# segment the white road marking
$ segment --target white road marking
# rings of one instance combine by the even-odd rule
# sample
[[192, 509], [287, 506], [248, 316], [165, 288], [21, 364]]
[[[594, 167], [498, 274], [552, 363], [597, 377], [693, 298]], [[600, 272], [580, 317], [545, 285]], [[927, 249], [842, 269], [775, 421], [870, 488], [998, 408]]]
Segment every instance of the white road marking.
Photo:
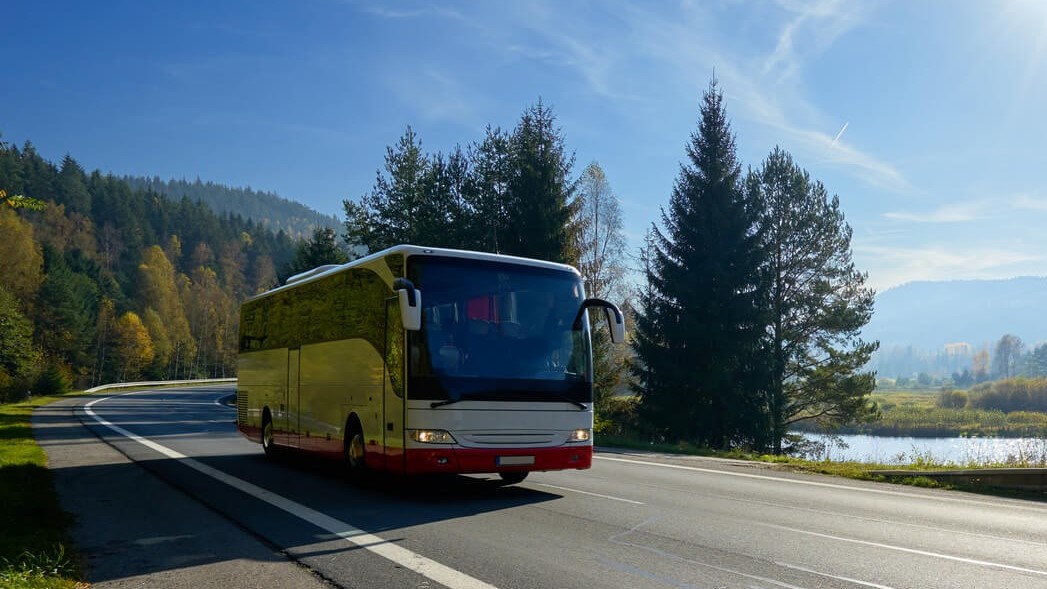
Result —
[[[806, 589], [799, 586], [721, 566], [715, 565], [674, 554], [651, 546], [629, 542], [621, 538], [637, 531], [641, 528], [659, 519], [659, 517], [651, 517], [630, 529], [610, 537], [608, 541], [614, 544], [640, 549], [663, 557], [672, 560], [702, 567], [742, 577], [754, 581], [765, 583], [786, 589]], [[605, 564], [613, 564], [613, 561], [604, 560]]]
[[782, 562], [775, 562], [776, 565], [786, 568], [791, 569], [815, 575], [829, 578], [876, 589], [895, 589], [886, 585], [863, 581], [847, 577], [839, 576], [814, 570], [809, 568]]
[[857, 544], [890, 550], [975, 565], [1012, 571], [1047, 577], [1047, 571], [1021, 567], [988, 561], [979, 560], [933, 552], [876, 542], [862, 540], [837, 536], [772, 524], [758, 524], [763, 526], [837, 541]]
[[644, 503], [638, 501], [617, 497], [569, 488], [542, 483], [534, 483], [535, 485], [581, 494], [607, 499], [617, 501], [638, 505], [644, 505]]
[[737, 472], [707, 468], [605, 456], [594, 456], [594, 460], [601, 460], [697, 472], [799, 485], [846, 490], [855, 492], [887, 495], [926, 500], [937, 502], [950, 502], [977, 505], [984, 505], [1022, 509], [1044, 513], [1047, 509], [1032, 505], [1019, 505], [1011, 503], [985, 501], [949, 496], [944, 493], [933, 495], [925, 495], [907, 492], [805, 480]]
[[95, 413], [91, 406], [114, 397], [107, 397], [87, 403], [84, 407], [85, 412], [98, 423], [122, 436], [126, 437], [202, 473], [282, 510], [343, 539], [354, 545], [383, 557], [406, 569], [413, 571], [433, 581], [454, 589], [498, 589], [492, 585], [432, 560], [322, 513], [204, 464], [178, 452], [136, 434], [109, 422]]

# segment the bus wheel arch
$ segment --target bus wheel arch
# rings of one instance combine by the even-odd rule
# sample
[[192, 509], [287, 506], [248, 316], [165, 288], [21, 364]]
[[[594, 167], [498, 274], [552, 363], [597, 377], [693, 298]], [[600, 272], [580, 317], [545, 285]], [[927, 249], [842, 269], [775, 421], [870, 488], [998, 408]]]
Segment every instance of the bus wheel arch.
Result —
[[348, 417], [346, 421], [343, 448], [344, 461], [349, 472], [353, 475], [357, 475], [366, 470], [366, 445], [360, 420], [356, 414], [352, 413]]

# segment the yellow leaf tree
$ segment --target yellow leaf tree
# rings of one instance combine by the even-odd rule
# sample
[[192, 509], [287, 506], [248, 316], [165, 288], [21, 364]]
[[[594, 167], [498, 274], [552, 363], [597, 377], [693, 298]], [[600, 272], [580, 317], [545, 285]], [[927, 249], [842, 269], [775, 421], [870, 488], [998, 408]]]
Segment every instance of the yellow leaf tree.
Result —
[[115, 326], [116, 343], [115, 356], [120, 375], [120, 379], [124, 381], [132, 381], [141, 377], [143, 369], [152, 362], [154, 355], [154, 345], [148, 331], [137, 314], [129, 311], [121, 315]]

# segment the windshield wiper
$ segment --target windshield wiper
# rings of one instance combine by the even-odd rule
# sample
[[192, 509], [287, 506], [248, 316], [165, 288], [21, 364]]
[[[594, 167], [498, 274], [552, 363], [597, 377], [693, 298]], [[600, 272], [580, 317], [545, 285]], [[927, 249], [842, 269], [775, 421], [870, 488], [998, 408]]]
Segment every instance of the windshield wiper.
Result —
[[582, 410], [587, 410], [588, 408], [586, 405], [565, 395], [553, 393], [551, 396], [563, 401], [574, 405]]
[[460, 397], [458, 398], [432, 402], [430, 405], [431, 408], [435, 408], [452, 404], [464, 400]]

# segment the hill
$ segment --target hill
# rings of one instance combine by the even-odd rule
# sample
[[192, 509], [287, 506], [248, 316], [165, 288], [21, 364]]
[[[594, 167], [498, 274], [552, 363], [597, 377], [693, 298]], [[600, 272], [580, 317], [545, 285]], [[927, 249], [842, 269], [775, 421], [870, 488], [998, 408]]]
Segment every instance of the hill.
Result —
[[44, 159], [28, 141], [22, 149], [0, 141], [0, 190], [34, 201], [27, 206], [0, 203], [0, 341], [0, 402], [27, 392], [47, 394], [104, 382], [233, 375], [236, 371], [238, 306], [241, 300], [277, 285], [278, 271], [292, 260], [297, 246], [284, 232], [276, 233], [235, 212], [215, 213], [207, 204], [187, 198], [170, 199], [149, 189], [133, 189], [127, 182], [97, 170], [87, 173], [69, 154], [57, 165]]
[[282, 230], [293, 239], [310, 239], [315, 228], [328, 227], [340, 233], [342, 229], [342, 221], [335, 216], [322, 214], [300, 203], [289, 200], [271, 192], [253, 190], [249, 188], [235, 188], [211, 182], [204, 182], [197, 178], [193, 183], [183, 179], [163, 181], [158, 177], [149, 178], [125, 176], [121, 179], [135, 190], [159, 193], [174, 201], [185, 198], [206, 204], [217, 213], [237, 214], [275, 232]]

